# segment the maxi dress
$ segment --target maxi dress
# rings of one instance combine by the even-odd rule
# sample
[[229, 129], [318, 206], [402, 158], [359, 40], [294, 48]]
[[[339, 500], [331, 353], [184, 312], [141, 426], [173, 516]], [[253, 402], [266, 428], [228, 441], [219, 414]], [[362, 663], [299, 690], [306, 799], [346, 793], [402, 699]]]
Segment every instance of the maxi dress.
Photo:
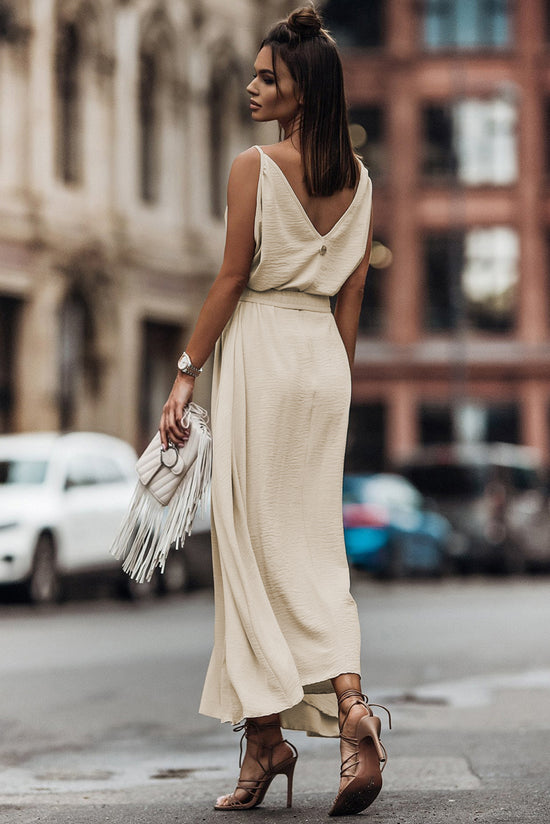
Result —
[[338, 736], [337, 703], [330, 679], [344, 672], [360, 673], [360, 632], [356, 605], [351, 595], [342, 524], [342, 476], [352, 381], [346, 352], [330, 308], [329, 296], [335, 295], [365, 255], [370, 220], [372, 192], [371, 181], [363, 165], [352, 204], [328, 233], [321, 235], [313, 225], [280, 167], [258, 146], [261, 157], [254, 230], [255, 248], [249, 281], [215, 348], [212, 406], [213, 456], [212, 495], [212, 539], [215, 598], [215, 638], [199, 712], [234, 724], [245, 718], [280, 713], [281, 726], [321, 736]]

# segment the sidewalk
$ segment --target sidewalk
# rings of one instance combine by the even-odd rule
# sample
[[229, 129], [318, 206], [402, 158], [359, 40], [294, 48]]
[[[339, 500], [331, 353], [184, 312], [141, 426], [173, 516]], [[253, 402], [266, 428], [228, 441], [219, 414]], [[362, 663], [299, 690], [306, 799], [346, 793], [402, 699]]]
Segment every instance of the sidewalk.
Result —
[[[500, 688], [498, 683], [464, 682], [406, 696], [376, 695], [376, 699], [391, 706], [395, 729], [382, 735], [390, 756], [381, 796], [362, 816], [380, 824], [465, 824], [544, 823], [550, 820], [550, 794], [547, 757], [550, 751], [550, 673], [543, 671]], [[15, 824], [195, 824], [199, 822], [220, 822], [220, 814], [212, 809], [214, 798], [233, 787], [237, 769], [236, 738], [226, 725], [209, 737], [180, 739], [175, 733], [172, 751], [166, 752], [166, 742], [159, 743], [158, 757], [146, 762], [140, 760], [138, 741], [108, 742], [85, 754], [86, 773], [78, 769], [81, 756], [78, 751], [57, 762], [52, 752], [42, 756], [49, 769], [40, 772], [40, 758], [34, 765], [34, 783], [20, 795], [9, 793], [0, 798], [0, 820]], [[295, 776], [293, 809], [285, 809], [285, 778], [276, 777], [261, 807], [249, 812], [231, 812], [231, 822], [329, 822], [327, 814], [338, 782], [338, 741], [310, 739], [299, 733], [287, 734], [301, 753]], [[17, 764], [4, 773], [4, 780], [13, 777], [12, 790], [18, 791]], [[453, 691], [464, 698], [448, 703]], [[118, 772], [113, 786], [112, 767]]]

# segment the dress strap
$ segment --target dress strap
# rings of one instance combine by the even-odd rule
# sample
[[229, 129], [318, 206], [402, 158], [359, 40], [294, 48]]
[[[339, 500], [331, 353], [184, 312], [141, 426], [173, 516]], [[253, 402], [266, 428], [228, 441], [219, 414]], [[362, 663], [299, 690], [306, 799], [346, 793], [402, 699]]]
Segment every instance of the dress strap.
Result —
[[260, 157], [260, 169], [257, 186], [256, 205], [254, 227], [255, 253], [259, 251], [261, 245], [262, 225], [262, 189], [263, 177], [265, 169], [265, 154], [259, 145], [254, 145], [254, 148], [258, 150]]

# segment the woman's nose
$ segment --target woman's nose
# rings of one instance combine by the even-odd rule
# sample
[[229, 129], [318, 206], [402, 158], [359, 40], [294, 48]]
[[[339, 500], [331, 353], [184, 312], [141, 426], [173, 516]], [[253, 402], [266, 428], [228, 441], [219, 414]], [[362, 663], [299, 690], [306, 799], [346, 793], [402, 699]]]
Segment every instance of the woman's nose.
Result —
[[246, 88], [247, 93], [254, 95], [258, 93], [254, 85], [254, 80], [252, 80], [248, 85]]

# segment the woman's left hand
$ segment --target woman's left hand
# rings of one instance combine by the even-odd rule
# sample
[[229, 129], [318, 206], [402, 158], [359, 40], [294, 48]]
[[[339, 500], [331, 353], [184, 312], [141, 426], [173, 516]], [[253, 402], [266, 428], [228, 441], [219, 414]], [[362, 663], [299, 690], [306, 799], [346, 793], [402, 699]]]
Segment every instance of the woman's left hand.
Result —
[[183, 427], [181, 421], [186, 405], [191, 401], [193, 393], [195, 379], [190, 375], [179, 372], [174, 382], [172, 389], [163, 409], [159, 427], [161, 442], [164, 448], [168, 448], [168, 440], [179, 446], [183, 446], [189, 438], [189, 430]]

